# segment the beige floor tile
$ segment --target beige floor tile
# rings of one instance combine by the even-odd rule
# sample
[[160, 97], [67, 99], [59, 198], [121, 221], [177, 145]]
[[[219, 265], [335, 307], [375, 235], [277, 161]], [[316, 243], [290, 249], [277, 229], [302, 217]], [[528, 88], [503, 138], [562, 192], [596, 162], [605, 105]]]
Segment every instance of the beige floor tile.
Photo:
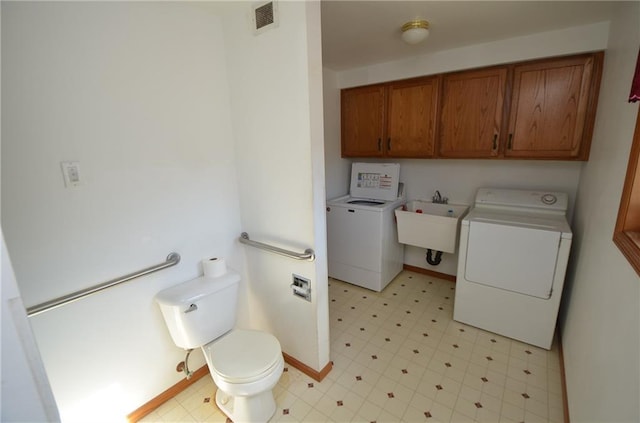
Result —
[[507, 389], [503, 397], [503, 402], [513, 405], [519, 408], [524, 409], [526, 399], [523, 395], [526, 393], [524, 391], [518, 392]]
[[309, 388], [300, 394], [300, 398], [304, 401], [314, 407], [325, 394], [315, 386], [313, 388]]
[[329, 417], [320, 411], [316, 409], [312, 409], [309, 413], [305, 418], [305, 422], [310, 423], [323, 423], [331, 421]]
[[376, 423], [396, 423], [399, 421], [398, 417], [388, 412], [383, 410], [378, 417], [376, 421]]
[[288, 413], [286, 414], [283, 413], [283, 417], [280, 421], [305, 421], [305, 417], [310, 413], [313, 407], [301, 399], [297, 399], [288, 409]]
[[348, 422], [352, 420], [356, 415], [356, 411], [355, 411], [348, 407], [342, 406], [336, 406], [333, 410], [329, 416], [333, 421], [338, 422]]
[[337, 401], [329, 396], [325, 395], [319, 399], [314, 408], [320, 410], [325, 414], [329, 416], [337, 406]]
[[456, 402], [453, 411], [458, 415], [463, 415], [467, 419], [472, 421], [475, 420], [478, 410], [482, 407], [480, 402], [459, 397]]
[[510, 377], [506, 377], [505, 384], [505, 389], [507, 390], [514, 391], [518, 393], [521, 393], [526, 392], [526, 381], [525, 381], [514, 379]]
[[492, 411], [497, 414], [499, 414], [501, 410], [503, 403], [502, 398], [498, 398], [483, 392], [480, 398], [479, 402], [483, 405], [483, 409]]
[[473, 388], [463, 384], [459, 392], [458, 396], [458, 400], [464, 400], [472, 402], [476, 402], [480, 400], [482, 393], [482, 391]]
[[549, 418], [549, 408], [547, 404], [542, 402], [537, 401], [532, 399], [528, 399], [525, 404], [525, 412], [538, 416], [538, 418], [542, 418], [547, 419]]
[[191, 421], [195, 421], [185, 408], [184, 409], [180, 404], [170, 409], [167, 413], [162, 414], [161, 417], [162, 421], [167, 422], [176, 422]]
[[487, 379], [487, 382], [483, 384], [482, 389], [483, 394], [490, 396], [498, 400], [502, 400], [505, 391], [504, 386], [499, 383], [494, 382], [493, 379]]
[[550, 406], [549, 411], [549, 421], [555, 423], [565, 423], [564, 414], [564, 409], [561, 407]]
[[451, 418], [453, 412], [451, 408], [447, 406], [441, 404], [437, 402], [434, 402], [431, 407], [429, 411], [435, 421], [449, 421]]
[[153, 411], [145, 416], [141, 419], [138, 421], [141, 423], [151, 423], [160, 421], [160, 417], [156, 411]]
[[380, 414], [382, 410], [380, 406], [369, 401], [365, 400], [362, 404], [360, 408], [357, 413], [357, 416], [362, 419], [369, 422], [375, 421]]
[[154, 411], [159, 417], [161, 417], [173, 410], [175, 408], [180, 406], [180, 403], [174, 398], [172, 398], [164, 403]]
[[525, 411], [522, 407], [505, 402], [502, 406], [500, 414], [501, 420], [503, 418], [518, 422], [524, 421]]
[[476, 416], [476, 422], [481, 423], [495, 423], [500, 420], [499, 413], [493, 411], [484, 407], [478, 410]]
[[365, 402], [365, 398], [364, 398], [352, 391], [350, 391], [345, 394], [343, 401], [343, 406], [347, 407], [356, 412], [360, 409]]
[[425, 412], [421, 409], [413, 408], [415, 407], [410, 406], [405, 412], [402, 418], [402, 421], [408, 423], [416, 423], [427, 422], [431, 419], [425, 416]]
[[548, 423], [549, 420], [534, 413], [527, 411], [525, 412], [524, 421], [532, 423]]
[[444, 390], [439, 390], [436, 395], [434, 399], [436, 402], [446, 406], [452, 409], [455, 405], [457, 401], [457, 395], [454, 393], [448, 392]]

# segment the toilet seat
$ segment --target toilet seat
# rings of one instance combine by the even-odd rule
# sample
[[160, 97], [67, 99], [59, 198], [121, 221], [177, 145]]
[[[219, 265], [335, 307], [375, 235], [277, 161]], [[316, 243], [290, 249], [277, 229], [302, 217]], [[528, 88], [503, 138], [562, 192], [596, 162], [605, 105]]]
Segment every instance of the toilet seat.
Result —
[[282, 358], [281, 348], [277, 339], [272, 335], [261, 331], [249, 330], [233, 330], [218, 340], [204, 346], [205, 353], [209, 359], [208, 362], [212, 368], [210, 370], [227, 383], [236, 384], [250, 383], [261, 379], [278, 368]]

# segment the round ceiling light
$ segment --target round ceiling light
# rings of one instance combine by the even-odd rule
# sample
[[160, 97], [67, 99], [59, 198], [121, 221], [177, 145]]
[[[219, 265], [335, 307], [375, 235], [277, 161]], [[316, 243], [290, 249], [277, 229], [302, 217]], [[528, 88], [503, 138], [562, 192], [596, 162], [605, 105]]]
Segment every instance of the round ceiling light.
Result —
[[424, 20], [415, 20], [405, 23], [402, 27], [402, 39], [407, 43], [412, 45], [417, 44], [421, 42], [427, 38], [429, 34], [429, 25], [428, 21]]

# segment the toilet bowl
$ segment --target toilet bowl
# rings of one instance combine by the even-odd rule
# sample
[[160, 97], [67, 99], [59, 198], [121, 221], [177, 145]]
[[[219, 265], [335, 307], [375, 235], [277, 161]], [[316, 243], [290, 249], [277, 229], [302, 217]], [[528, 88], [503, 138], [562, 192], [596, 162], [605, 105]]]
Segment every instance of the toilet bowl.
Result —
[[158, 303], [174, 343], [184, 349], [202, 348], [212, 378], [218, 388], [216, 395], [216, 405], [235, 423], [265, 423], [273, 416], [276, 406], [272, 391], [283, 372], [284, 364], [280, 343], [274, 336], [265, 332], [254, 330], [233, 329], [235, 322], [238, 286], [240, 277], [237, 273], [230, 271], [225, 274], [214, 278], [202, 277], [191, 280], [159, 292], [155, 298]]
[[249, 330], [234, 330], [221, 338], [202, 347], [212, 377], [218, 389], [216, 393], [216, 403], [220, 409], [236, 423], [247, 422], [267, 422], [277, 410], [272, 391], [283, 372], [284, 362], [279, 343], [276, 338], [265, 332]]

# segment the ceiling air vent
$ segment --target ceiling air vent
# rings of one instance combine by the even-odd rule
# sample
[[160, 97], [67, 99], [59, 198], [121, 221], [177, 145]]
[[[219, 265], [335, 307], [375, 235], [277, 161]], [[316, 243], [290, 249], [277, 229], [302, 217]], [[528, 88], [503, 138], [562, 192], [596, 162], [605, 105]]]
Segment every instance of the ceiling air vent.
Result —
[[256, 35], [278, 26], [277, 5], [276, 1], [272, 1], [267, 3], [261, 3], [254, 5], [252, 18], [254, 26], [254, 32]]

